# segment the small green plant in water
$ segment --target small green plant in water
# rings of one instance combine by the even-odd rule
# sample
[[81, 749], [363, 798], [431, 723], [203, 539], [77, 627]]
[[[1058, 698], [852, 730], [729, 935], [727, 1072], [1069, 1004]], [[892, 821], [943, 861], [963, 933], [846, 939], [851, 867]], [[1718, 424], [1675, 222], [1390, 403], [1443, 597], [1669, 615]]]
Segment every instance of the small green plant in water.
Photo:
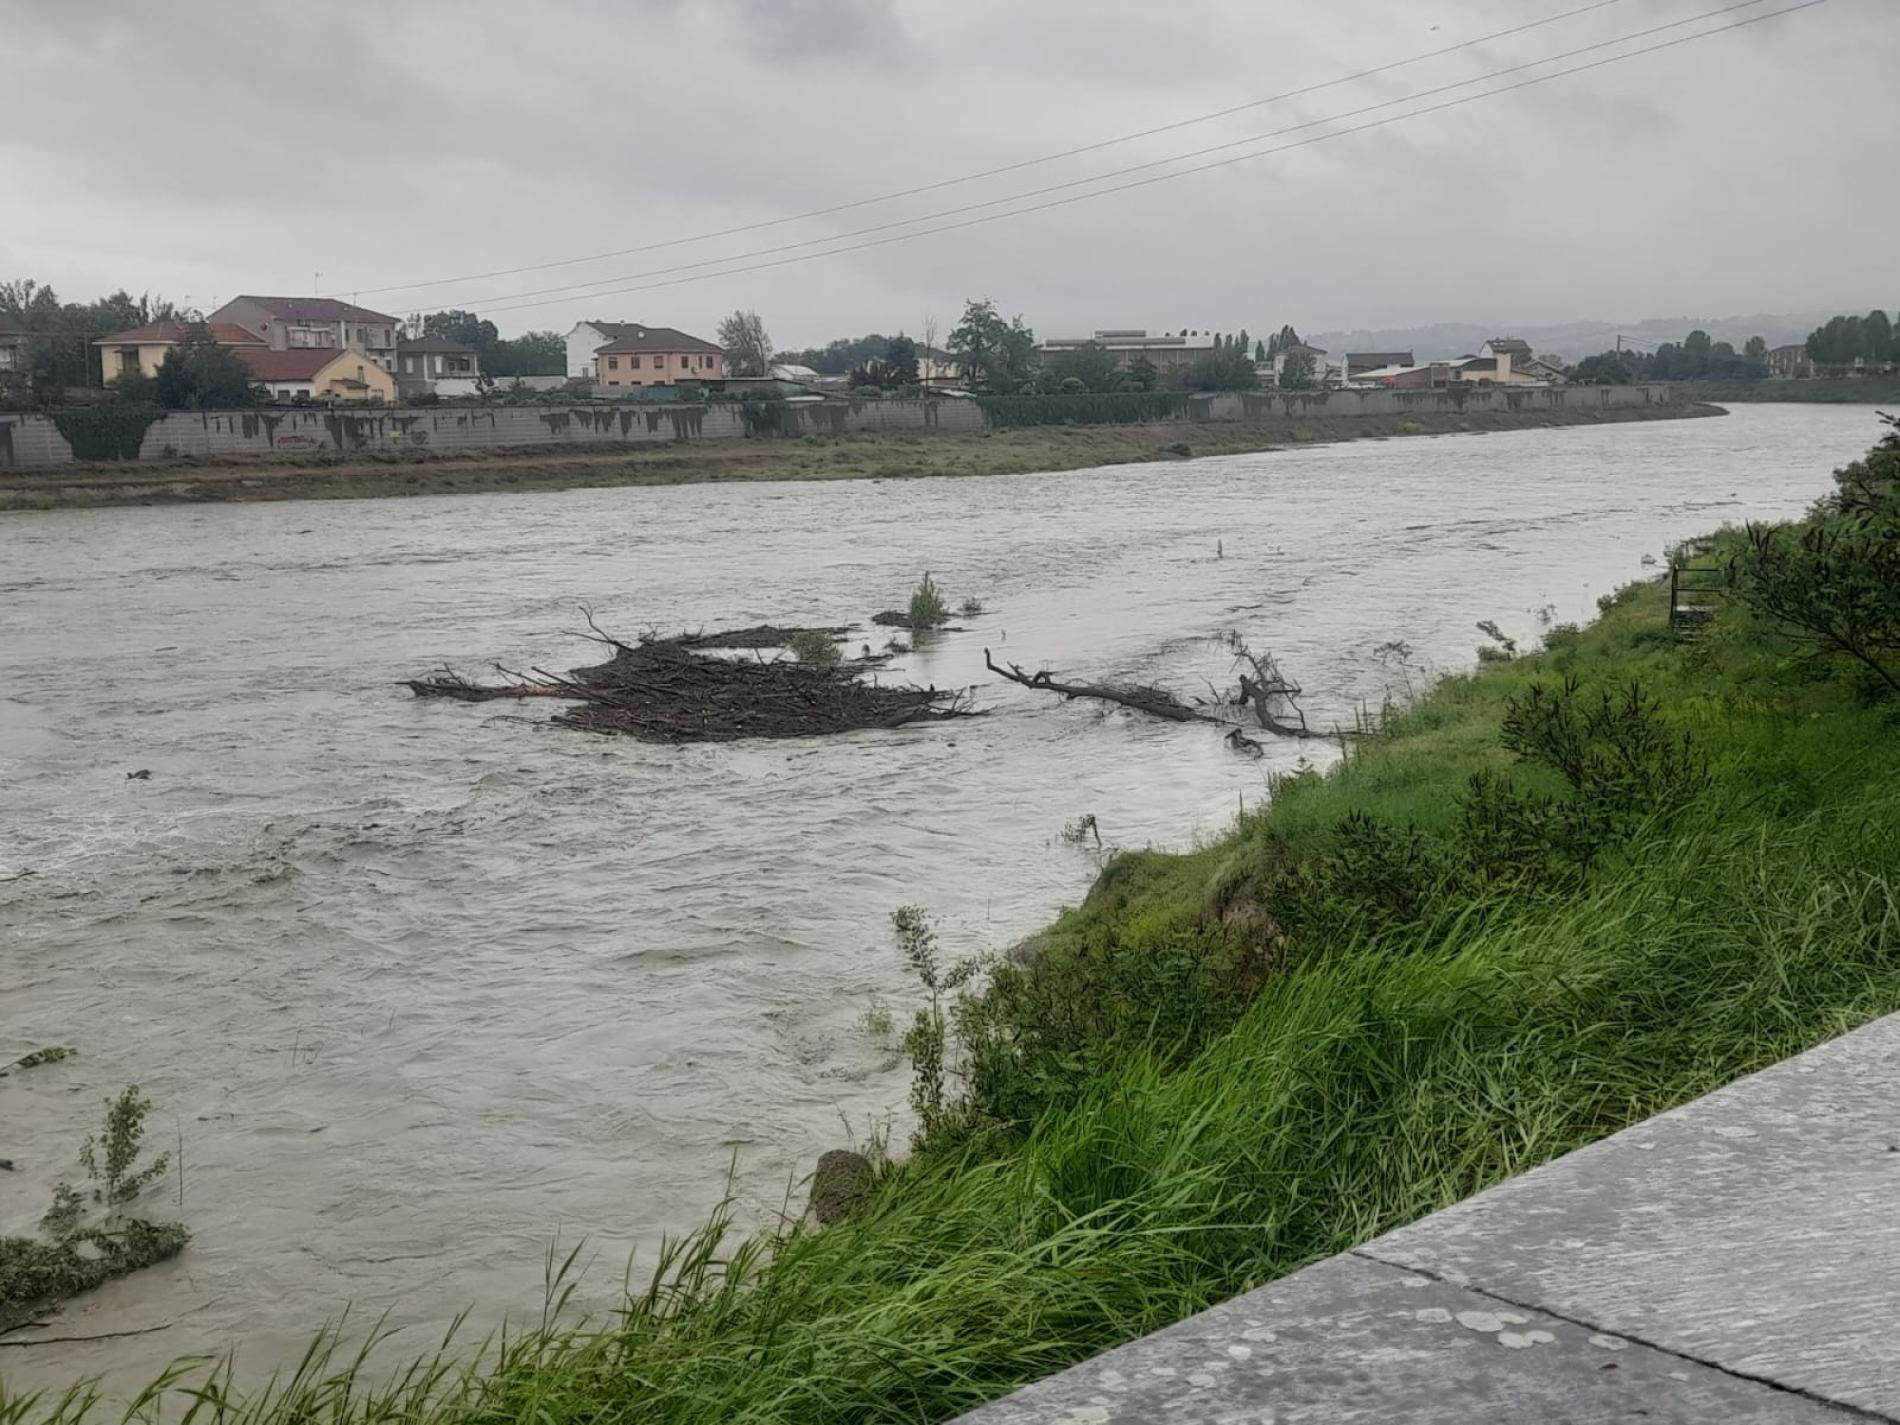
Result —
[[949, 608], [940, 590], [927, 570], [911, 595], [908, 608], [908, 622], [913, 629], [929, 629], [939, 627], [949, 620]]
[[824, 633], [814, 630], [800, 630], [788, 640], [787, 646], [797, 663], [831, 665], [841, 662], [841, 653], [836, 641]]
[[171, 1160], [167, 1152], [143, 1167], [136, 1166], [151, 1105], [136, 1085], [127, 1087], [116, 1100], [109, 1100], [104, 1128], [99, 1140], [89, 1137], [80, 1151], [80, 1161], [93, 1185], [92, 1201], [112, 1206], [131, 1200], [165, 1172]]
[[48, 1046], [30, 1052], [0, 1067], [0, 1078], [15, 1070], [23, 1070], [63, 1061], [73, 1056], [74, 1051], [65, 1046]]
[[976, 618], [985, 612], [985, 605], [978, 599], [972, 596], [964, 599], [958, 610], [960, 616], [966, 618]]
[[[190, 1231], [181, 1224], [152, 1222], [119, 1214], [117, 1207], [129, 1202], [167, 1170], [169, 1154], [141, 1167], [137, 1162], [151, 1103], [133, 1085], [107, 1104], [107, 1117], [98, 1138], [88, 1137], [79, 1158], [92, 1184], [90, 1195], [62, 1181], [55, 1189], [53, 1200], [40, 1222], [42, 1237], [0, 1237], [0, 1333], [43, 1320], [62, 1302], [116, 1278], [176, 1256], [190, 1241]], [[89, 1221], [89, 1198], [107, 1209], [105, 1217]]]

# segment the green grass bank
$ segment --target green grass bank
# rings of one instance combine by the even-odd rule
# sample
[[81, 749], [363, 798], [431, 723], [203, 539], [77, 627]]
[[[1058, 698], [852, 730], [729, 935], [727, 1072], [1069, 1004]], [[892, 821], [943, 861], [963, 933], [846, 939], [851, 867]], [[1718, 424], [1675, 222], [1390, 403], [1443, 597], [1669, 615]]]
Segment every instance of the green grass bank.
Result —
[[1317, 417], [1274, 421], [1042, 426], [963, 433], [912, 433], [692, 442], [640, 448], [589, 446], [455, 452], [334, 453], [210, 462], [90, 463], [43, 470], [0, 472], [0, 512], [110, 506], [481, 493], [742, 481], [884, 479], [1015, 474], [1258, 451], [1338, 441], [1487, 432], [1722, 415], [1716, 406], [1674, 403], [1644, 407], [1371, 417]]
[[[537, 1325], [476, 1357], [471, 1344], [394, 1379], [323, 1347], [271, 1389], [242, 1396], [219, 1385], [171, 1398], [166, 1418], [270, 1422], [933, 1422], [1389, 1229], [1900, 1006], [1900, 695], [1857, 659], [1828, 655], [1736, 600], [1688, 638], [1670, 625], [1662, 586], [1626, 588], [1589, 628], [1553, 628], [1544, 649], [1449, 678], [1409, 707], [1391, 709], [1333, 772], [1293, 776], [1219, 841], [1185, 854], [1133, 853], [1111, 860], [1082, 906], [967, 982], [913, 933], [913, 960], [933, 983], [909, 1029], [923, 1133], [846, 1222], [752, 1238], [716, 1221], [641, 1266], [621, 1314], [590, 1326]], [[0, 1422], [85, 1414], [82, 1394], [63, 1402], [0, 1401]], [[1747, 558], [1748, 541], [1728, 534], [1712, 558]], [[1838, 539], [1823, 551], [1839, 570], [1852, 552]]]

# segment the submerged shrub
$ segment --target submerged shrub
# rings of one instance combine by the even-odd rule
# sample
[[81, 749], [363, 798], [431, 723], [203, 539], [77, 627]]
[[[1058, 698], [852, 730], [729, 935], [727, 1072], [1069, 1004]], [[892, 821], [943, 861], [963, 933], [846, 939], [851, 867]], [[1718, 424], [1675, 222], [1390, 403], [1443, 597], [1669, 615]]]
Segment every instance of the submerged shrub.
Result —
[[941, 592], [927, 570], [921, 581], [912, 592], [908, 607], [909, 626], [914, 629], [926, 629], [940, 626], [949, 620], [949, 608]]
[[842, 656], [838, 644], [831, 636], [816, 630], [801, 630], [791, 636], [786, 645], [796, 661], [809, 664], [838, 664]]
[[[87, 1194], [62, 1181], [55, 1189], [53, 1201], [39, 1223], [43, 1237], [0, 1237], [0, 1333], [45, 1318], [62, 1301], [109, 1281], [177, 1255], [190, 1241], [190, 1230], [179, 1224], [161, 1224], [119, 1215], [117, 1209], [134, 1199], [167, 1171], [169, 1154], [142, 1166], [137, 1163], [151, 1104], [133, 1085], [108, 1102], [101, 1134], [87, 1139], [78, 1156], [92, 1187]], [[107, 1209], [104, 1217], [88, 1221], [88, 1200]]]

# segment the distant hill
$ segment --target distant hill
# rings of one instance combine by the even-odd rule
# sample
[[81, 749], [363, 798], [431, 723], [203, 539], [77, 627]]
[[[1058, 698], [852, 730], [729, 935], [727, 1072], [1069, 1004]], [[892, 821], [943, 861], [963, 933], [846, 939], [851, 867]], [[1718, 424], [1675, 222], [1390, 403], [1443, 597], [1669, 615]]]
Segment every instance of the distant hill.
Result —
[[1714, 341], [1728, 341], [1739, 350], [1750, 336], [1760, 335], [1771, 347], [1801, 341], [1837, 311], [1820, 311], [1715, 318], [1682, 316], [1619, 322], [1583, 321], [1552, 325], [1536, 325], [1443, 323], [1408, 329], [1306, 332], [1306, 340], [1336, 355], [1348, 351], [1412, 350], [1420, 360], [1475, 353], [1481, 343], [1494, 336], [1515, 336], [1526, 340], [1538, 354], [1572, 361], [1613, 348], [1620, 332], [1627, 344], [1650, 348], [1664, 341], [1680, 342], [1687, 333], [1698, 328], [1707, 331]]

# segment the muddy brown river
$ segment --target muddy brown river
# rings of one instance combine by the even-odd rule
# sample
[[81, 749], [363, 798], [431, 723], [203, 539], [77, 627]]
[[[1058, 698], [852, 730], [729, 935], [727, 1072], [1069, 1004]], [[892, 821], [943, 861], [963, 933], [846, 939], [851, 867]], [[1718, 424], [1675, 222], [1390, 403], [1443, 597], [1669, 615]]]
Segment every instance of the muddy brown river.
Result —
[[[1275, 743], [1260, 763], [1236, 756], [1214, 731], [1049, 699], [987, 677], [981, 651], [1090, 678], [1232, 682], [1223, 629], [1277, 652], [1319, 721], [1346, 720], [1403, 679], [1374, 647], [1404, 639], [1421, 665], [1466, 668], [1486, 617], [1528, 642], [1551, 620], [1578, 620], [1673, 540], [1747, 517], [1798, 513], [1877, 433], [1870, 408], [1745, 406], [1721, 419], [1397, 440], [1149, 465], [984, 479], [764, 484], [21, 514], [0, 522], [0, 1059], [44, 1043], [75, 1045], [78, 1058], [0, 1081], [0, 1231], [28, 1231], [113, 1090], [136, 1081], [156, 1103], [153, 1138], [182, 1157], [149, 1204], [197, 1233], [184, 1257], [73, 1303], [49, 1335], [145, 1334], [0, 1351], [0, 1375], [13, 1390], [103, 1371], [120, 1387], [183, 1353], [238, 1347], [246, 1373], [275, 1365], [348, 1304], [359, 1321], [384, 1312], [412, 1351], [471, 1303], [481, 1324], [537, 1308], [547, 1244], [585, 1242], [605, 1302], [630, 1251], [699, 1221], [719, 1199], [728, 1165], [744, 1212], [775, 1213], [818, 1153], [902, 1123], [906, 1077], [876, 1011], [902, 1012], [910, 994], [887, 929], [896, 906], [930, 907], [954, 951], [1001, 950], [1085, 892], [1098, 851], [1063, 839], [1064, 824], [1090, 813], [1110, 847], [1178, 847], [1217, 833], [1302, 754], [1325, 761], [1326, 745]], [[417, 702], [398, 682], [442, 665], [563, 668], [590, 659], [578, 605], [615, 631], [859, 620], [901, 601], [922, 570], [989, 611], [892, 666], [883, 676], [979, 687], [987, 718], [823, 740], [666, 748], [547, 727], [547, 708]]]

